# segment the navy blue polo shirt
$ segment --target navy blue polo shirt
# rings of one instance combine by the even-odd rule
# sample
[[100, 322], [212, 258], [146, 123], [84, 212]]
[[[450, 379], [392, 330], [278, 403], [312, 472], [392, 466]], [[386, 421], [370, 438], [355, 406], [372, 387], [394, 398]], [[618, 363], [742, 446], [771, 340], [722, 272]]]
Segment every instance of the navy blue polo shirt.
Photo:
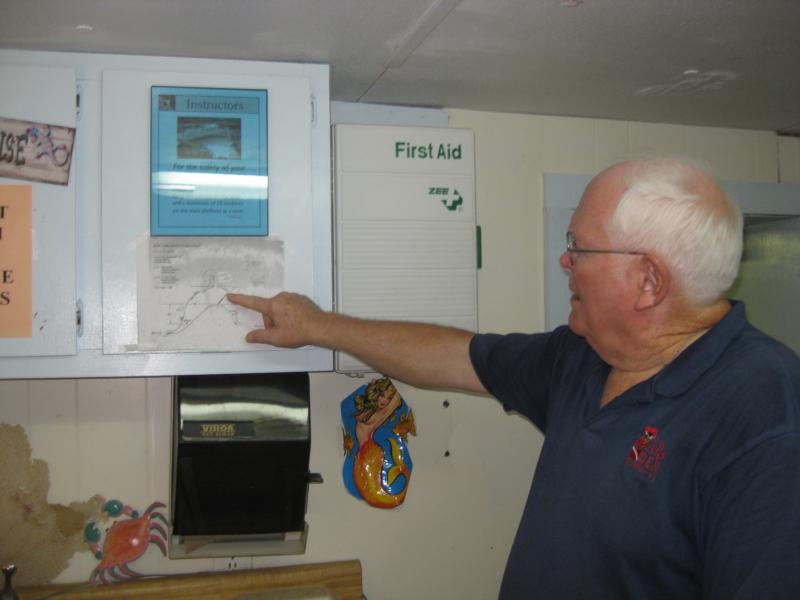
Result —
[[800, 598], [800, 360], [791, 350], [747, 324], [742, 303], [735, 303], [726, 316], [659, 373], [600, 408], [599, 402], [609, 368], [583, 339], [564, 326], [546, 334], [477, 334], [470, 344], [471, 359], [481, 382], [507, 409], [529, 417], [546, 435], [520, 525], [508, 561], [499, 597], [542, 600], [555, 599], [775, 600]]

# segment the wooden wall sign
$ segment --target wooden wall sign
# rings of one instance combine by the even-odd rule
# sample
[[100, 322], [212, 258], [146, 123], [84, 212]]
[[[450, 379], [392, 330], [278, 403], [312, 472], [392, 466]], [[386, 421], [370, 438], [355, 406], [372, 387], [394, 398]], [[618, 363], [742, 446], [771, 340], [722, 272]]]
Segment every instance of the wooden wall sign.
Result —
[[68, 185], [70, 168], [75, 136], [75, 128], [10, 119], [0, 117], [0, 176], [4, 177], [64, 185]]

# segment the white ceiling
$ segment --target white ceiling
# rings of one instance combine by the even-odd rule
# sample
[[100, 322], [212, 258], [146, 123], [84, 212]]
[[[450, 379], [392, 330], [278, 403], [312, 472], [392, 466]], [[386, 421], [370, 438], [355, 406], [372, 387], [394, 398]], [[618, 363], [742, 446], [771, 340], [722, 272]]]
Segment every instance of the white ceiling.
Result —
[[461, 108], [491, 111], [578, 116], [770, 130], [800, 135], [800, 0], [0, 0], [0, 47], [27, 49], [330, 63], [332, 100]]

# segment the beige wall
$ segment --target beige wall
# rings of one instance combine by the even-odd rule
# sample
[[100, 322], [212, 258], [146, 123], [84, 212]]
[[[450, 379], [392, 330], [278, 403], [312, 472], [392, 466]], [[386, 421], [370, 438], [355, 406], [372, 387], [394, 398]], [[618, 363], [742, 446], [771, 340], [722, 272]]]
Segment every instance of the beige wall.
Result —
[[778, 137], [779, 167], [779, 181], [787, 183], [800, 183], [800, 137]]
[[[363, 562], [366, 596], [373, 599], [430, 598], [488, 599], [495, 596], [541, 443], [541, 436], [522, 418], [505, 415], [494, 401], [479, 397], [425, 391], [398, 386], [417, 417], [418, 436], [409, 441], [414, 467], [409, 494], [403, 507], [389, 513], [370, 508], [347, 495], [341, 482], [342, 458], [339, 401], [364, 381], [331, 373], [312, 375], [312, 438], [311, 469], [322, 474], [326, 483], [311, 487], [307, 518], [310, 528], [306, 555], [241, 560], [245, 565], [264, 566], [356, 558]], [[473, 128], [476, 138], [478, 221], [483, 230], [483, 268], [479, 274], [479, 320], [482, 331], [542, 330], [544, 319], [541, 174], [545, 172], [591, 173], [625, 157], [645, 153], [688, 154], [706, 161], [721, 179], [800, 182], [800, 142], [795, 138], [777, 138], [773, 133], [566, 118], [499, 114], [450, 110], [451, 126]], [[155, 500], [168, 502], [170, 451], [170, 384], [167, 378], [0, 382], [0, 422], [24, 425], [36, 456], [49, 462], [51, 502], [83, 501], [95, 493], [119, 499], [141, 510]], [[209, 570], [216, 566], [211, 559], [167, 561], [153, 547], [133, 567], [146, 574]], [[84, 581], [97, 562], [88, 552], [76, 556], [57, 581]]]

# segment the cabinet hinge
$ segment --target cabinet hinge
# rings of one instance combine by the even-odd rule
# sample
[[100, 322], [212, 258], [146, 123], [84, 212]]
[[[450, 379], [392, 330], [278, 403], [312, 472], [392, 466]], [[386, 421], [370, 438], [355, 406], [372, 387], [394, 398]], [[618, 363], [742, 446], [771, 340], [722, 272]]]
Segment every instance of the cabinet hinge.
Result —
[[76, 303], [76, 326], [77, 336], [81, 337], [83, 333], [83, 305], [82, 300], [78, 299]]

